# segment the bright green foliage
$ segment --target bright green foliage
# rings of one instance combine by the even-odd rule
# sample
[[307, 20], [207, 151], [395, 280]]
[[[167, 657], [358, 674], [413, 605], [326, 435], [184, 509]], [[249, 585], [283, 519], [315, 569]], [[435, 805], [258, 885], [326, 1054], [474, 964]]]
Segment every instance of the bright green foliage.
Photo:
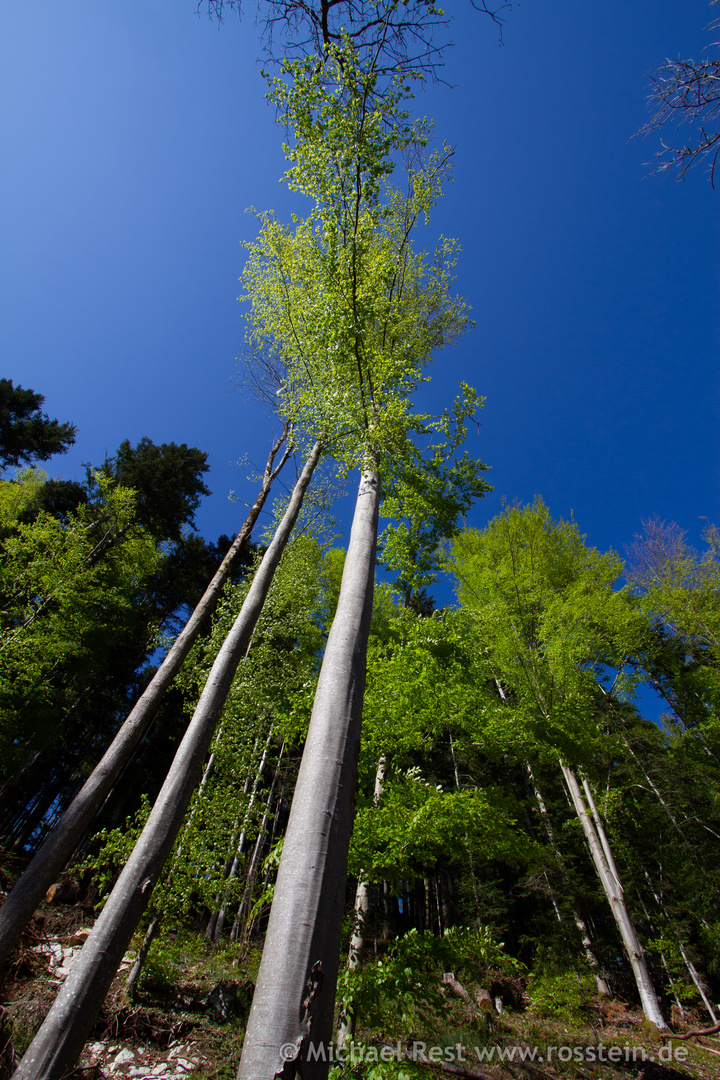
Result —
[[395, 470], [388, 484], [380, 515], [394, 519], [398, 523], [388, 525], [380, 539], [380, 562], [389, 570], [399, 571], [397, 585], [407, 602], [436, 581], [443, 561], [441, 542], [458, 535], [461, 520], [476, 500], [492, 488], [481, 477], [488, 467], [459, 449], [467, 434], [467, 420], [483, 404], [472, 388], [463, 383], [461, 397], [456, 400], [453, 414], [444, 413], [438, 422], [419, 421], [416, 431], [419, 436], [444, 437], [444, 441], [432, 441], [424, 455], [417, 453]]
[[409, 867], [435, 864], [452, 852], [454, 858], [460, 858], [469, 850], [480, 851], [485, 859], [502, 858], [508, 862], [515, 862], [523, 851], [522, 837], [514, 830], [508, 801], [499, 793], [476, 788], [444, 791], [422, 779], [417, 767], [391, 779], [386, 785], [380, 806], [361, 809], [357, 814], [352, 845], [351, 868], [356, 874], [364, 871], [366, 876], [398, 881], [415, 875]]
[[[135, 494], [99, 479], [100, 497], [93, 503], [80, 506], [63, 522], [43, 511], [31, 521], [21, 521], [23, 507], [34, 500], [35, 488], [44, 478], [29, 471], [15, 481], [0, 483], [0, 522], [5, 536], [0, 554], [0, 592], [3, 601], [0, 618], [0, 755], [7, 770], [30, 751], [62, 736], [62, 718], [102, 675], [118, 647], [118, 632], [131, 618], [145, 583], [158, 567], [160, 556], [152, 539], [133, 525], [135, 518]], [[152, 626], [146, 630], [149, 640], [154, 632]]]
[[706, 549], [701, 556], [685, 543], [684, 534], [676, 526], [653, 519], [645, 524], [645, 536], [636, 540], [629, 550], [633, 580], [641, 595], [642, 607], [652, 625], [641, 659], [652, 685], [664, 696], [680, 721], [688, 728], [702, 727], [716, 747], [720, 728], [718, 721], [720, 714], [720, 535], [716, 527], [711, 526], [705, 531]]
[[[270, 213], [262, 215], [259, 240], [247, 245], [249, 254], [242, 279], [251, 308], [248, 317], [252, 346], [274, 360], [279, 369], [281, 410], [296, 428], [323, 442], [347, 471], [365, 462], [368, 453], [389, 475], [397, 465], [421, 460], [408, 438], [409, 432], [430, 423], [430, 417], [413, 418], [408, 397], [422, 379], [433, 350], [455, 340], [470, 324], [465, 304], [449, 295], [456, 246], [444, 239], [432, 259], [412, 251], [411, 230], [439, 197], [450, 154], [431, 154], [426, 164], [412, 164], [408, 170], [408, 195], [403, 197], [386, 186], [394, 165], [391, 153], [412, 147], [420, 154], [425, 132], [411, 129], [395, 109], [383, 114], [371, 107], [374, 74], [360, 69], [349, 48], [334, 54], [323, 67], [316, 59], [288, 66], [285, 80], [275, 79], [271, 95], [295, 138], [286, 151], [293, 164], [287, 175], [291, 187], [316, 200], [311, 216], [288, 229]], [[466, 393], [463, 408], [472, 413], [478, 402]], [[396, 95], [396, 106], [406, 94], [401, 88]]]
[[436, 742], [450, 727], [454, 732], [469, 724], [474, 716], [482, 690], [476, 685], [484, 673], [477, 664], [474, 646], [468, 636], [465, 620], [457, 614], [447, 611], [437, 612], [428, 618], [418, 618], [410, 611], [396, 608], [383, 639], [371, 641], [367, 682], [364, 731], [364, 751], [375, 759], [390, 749], [395, 761], [409, 761], [408, 754]]
[[129, 857], [146, 823], [152, 809], [147, 795], [143, 794], [140, 807], [134, 817], [127, 820], [123, 827], [110, 830], [104, 829], [93, 836], [93, 852], [73, 867], [73, 875], [80, 876], [89, 873], [92, 881], [100, 896], [100, 908], [107, 897], [117, 876]]
[[458, 596], [465, 610], [472, 613], [474, 638], [485, 651], [488, 672], [525, 729], [526, 747], [551, 745], [570, 756], [590, 752], [599, 732], [592, 718], [599, 683], [613, 684], [615, 693], [631, 685], [625, 676], [617, 674], [642, 637], [646, 623], [627, 591], [615, 587], [623, 567], [615, 553], [602, 554], [586, 546], [575, 524], [553, 520], [539, 498], [531, 507], [507, 509], [482, 532], [468, 530], [453, 541], [449, 565], [458, 580]]
[[594, 1002], [595, 990], [594, 978], [583, 958], [576, 957], [573, 970], [553, 973], [533, 972], [528, 981], [528, 996], [531, 1009], [540, 1015], [577, 1023], [587, 1020], [589, 1002]]
[[[483, 685], [485, 673], [476, 656], [464, 616], [446, 610], [424, 619], [403, 608], [388, 623], [389, 633], [371, 643], [364, 717], [365, 736], [360, 765], [360, 796], [351, 849], [351, 872], [370, 882], [387, 881], [399, 896], [403, 884], [443, 867], [472, 863], [487, 868], [494, 860], [515, 867], [528, 860], [529, 841], [517, 824], [517, 801], [490, 777], [458, 773], [455, 754], [468, 733], [477, 731], [477, 712], [488, 695]], [[377, 760], [384, 755], [387, 769], [378, 806], [371, 797]]]
[[488, 967], [514, 975], [523, 968], [505, 952], [487, 926], [471, 928], [454, 927], [441, 936], [411, 930], [393, 942], [385, 956], [352, 970], [345, 969], [339, 980], [339, 988], [345, 998], [351, 999], [363, 1018], [363, 1024], [381, 1027], [389, 1031], [415, 1031], [419, 1019], [428, 1013], [441, 1016], [447, 1012], [450, 1004], [448, 997], [442, 990], [441, 976], [444, 971], [455, 971], [460, 978], [476, 981], [486, 978]]

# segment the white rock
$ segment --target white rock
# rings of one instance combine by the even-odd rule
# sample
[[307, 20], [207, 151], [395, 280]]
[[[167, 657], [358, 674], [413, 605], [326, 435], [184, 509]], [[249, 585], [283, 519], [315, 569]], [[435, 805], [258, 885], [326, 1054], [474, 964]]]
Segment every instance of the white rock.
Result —
[[96, 1042], [89, 1045], [87, 1049], [90, 1054], [98, 1055], [102, 1053], [105, 1049], [105, 1045], [101, 1042]]
[[197, 1067], [197, 1062], [182, 1057], [177, 1059], [176, 1066], [182, 1072], [189, 1072], [193, 1070]]
[[114, 1060], [114, 1065], [119, 1065], [127, 1063], [135, 1059], [135, 1055], [133, 1051], [128, 1048], [123, 1048], [117, 1055]]
[[169, 1067], [167, 1062], [159, 1062], [151, 1071], [151, 1076], [159, 1076], [163, 1074], [167, 1071]]
[[31, 947], [30, 951], [49, 959], [51, 967], [56, 966], [62, 962], [63, 954], [63, 947], [58, 941], [48, 941], [36, 946]]

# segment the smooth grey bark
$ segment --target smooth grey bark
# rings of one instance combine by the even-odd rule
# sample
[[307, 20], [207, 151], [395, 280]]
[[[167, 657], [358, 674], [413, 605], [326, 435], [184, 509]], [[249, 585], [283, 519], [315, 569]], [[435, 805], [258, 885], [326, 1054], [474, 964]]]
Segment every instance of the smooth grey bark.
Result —
[[[126, 992], [132, 1000], [153, 942], [160, 932], [162, 925], [162, 912], [156, 908], [151, 911], [151, 918], [146, 929], [143, 941], [138, 951], [137, 955], [126, 982]], [[198, 798], [201, 797], [214, 771], [216, 756], [216, 748], [222, 734], [222, 723], [218, 728], [214, 741], [215, 745], [207, 761], [198, 789]], [[197, 799], [193, 808], [188, 818], [186, 829], [196, 813], [198, 804]], [[177, 858], [182, 851], [182, 843], [178, 848]], [[169, 874], [165, 883], [169, 883]]]
[[303, 1080], [319, 1080], [327, 1076], [340, 948], [340, 940], [360, 738], [368, 636], [372, 610], [380, 482], [377, 472], [365, 471], [361, 479], [336, 613], [328, 638], [280, 862], [268, 929], [238, 1074], [239, 1080], [270, 1080], [277, 1075], [290, 1078], [301, 1068]]
[[77, 960], [38, 1033], [23, 1058], [15, 1075], [17, 1080], [57, 1080], [75, 1064], [120, 963], [144, 911], [180, 828], [240, 660], [246, 651], [283, 552], [299, 514], [304, 495], [322, 451], [316, 443], [295, 486], [286, 511], [252, 581], [243, 605], [215, 660], [194, 713], [146, 825]]
[[278, 466], [274, 467], [274, 460], [288, 433], [287, 424], [282, 434], [274, 443], [267, 462], [260, 491], [243, 525], [201, 599], [149, 684], [120, 728], [110, 746], [58, 823], [42, 845], [0, 909], [0, 961], [10, 952], [47, 891], [69, 859], [124, 768], [128, 763], [198, 635], [217, 604], [222, 588], [229, 576], [267, 498], [273, 481], [289, 457], [290, 449], [286, 449]]
[[[256, 770], [254, 780], [249, 774], [244, 785], [244, 796], [251, 795], [245, 810], [239, 838], [235, 835], [231, 842], [231, 852], [234, 848], [232, 860], [227, 862], [225, 867], [224, 882], [230, 881], [236, 876], [245, 847], [246, 841], [246, 831], [252, 812], [260, 783], [264, 773], [273, 732], [272, 726], [266, 740], [259, 765]], [[226, 900], [227, 886], [215, 896], [216, 910], [209, 921], [206, 933], [207, 938], [217, 944], [224, 926], [227, 905]]]
[[[573, 918], [581, 939], [586, 958], [594, 976], [598, 994], [611, 998], [612, 994], [609, 985], [602, 975], [599, 962], [592, 948], [592, 944], [586, 923], [573, 906], [572, 910]], [[529, 764], [524, 764], [532, 785], [532, 790], [542, 817], [548, 838], [563, 876], [567, 880], [563, 858], [556, 840], [554, 829], [531, 768]], [[547, 874], [544, 874], [557, 920], [562, 924], [562, 915]]]
[[609, 845], [593, 802], [589, 810], [586, 806], [575, 773], [561, 761], [561, 768], [574, 809], [581, 823], [596, 870], [606, 895], [632, 968], [645, 1017], [660, 1029], [665, 1029], [666, 1025], [660, 1009], [656, 993], [649, 974], [643, 950], [638, 939], [625, 902], [621, 883], [613, 859], [611, 867], [606, 856]]
[[[351, 936], [347, 961], [347, 969], [354, 970], [360, 966], [365, 946], [367, 917], [370, 905], [370, 883], [362, 873], [357, 883]], [[344, 1048], [354, 1037], [357, 1015], [352, 999], [348, 998], [343, 1001], [338, 1023], [337, 1044], [339, 1049]], [[374, 786], [373, 805], [378, 807], [383, 793], [387, 764], [386, 754], [378, 759]]]
[[239, 921], [241, 921], [243, 912], [247, 910], [248, 916], [243, 937], [248, 940], [248, 926], [252, 909], [252, 892], [260, 865], [261, 855], [270, 823], [271, 811], [277, 785], [280, 774], [280, 768], [285, 748], [284, 741], [278, 758], [265, 804], [263, 815], [247, 871], [245, 884], [237, 915]]

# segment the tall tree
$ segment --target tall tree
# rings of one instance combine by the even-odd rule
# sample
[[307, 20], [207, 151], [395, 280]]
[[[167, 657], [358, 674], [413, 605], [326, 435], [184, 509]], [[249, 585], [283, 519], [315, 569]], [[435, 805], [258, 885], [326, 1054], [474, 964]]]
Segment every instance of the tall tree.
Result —
[[0, 382], [0, 470], [37, 461], [45, 461], [55, 454], [66, 452], [75, 441], [76, 427], [69, 422], [61, 423], [56, 419], [51, 419], [41, 410], [46, 398], [41, 394], [14, 384], [10, 379], [2, 378]]
[[22, 1060], [16, 1074], [19, 1080], [57, 1080], [76, 1062], [129, 942], [150, 900], [151, 894], [178, 834], [239, 663], [246, 653], [277, 567], [298, 516], [306, 490], [322, 451], [318, 442], [310, 452], [283, 516], [256, 572], [241, 609], [209, 673], [202, 694], [149, 819], [71, 973]]
[[138, 520], [153, 536], [174, 541], [180, 540], [183, 527], [193, 524], [195, 512], [203, 496], [212, 494], [201, 478], [209, 471], [207, 454], [197, 448], [175, 443], [155, 444], [145, 436], [134, 448], [127, 439], [121, 444], [116, 454], [104, 462], [102, 472], [124, 487], [135, 489], [137, 495], [136, 510]]
[[[0, 909], [0, 957], [7, 955], [49, 886], [70, 857], [145, 733], [162, 700], [203, 627], [214, 610], [223, 588], [245, 545], [269, 493], [272, 483], [289, 456], [289, 448], [276, 466], [275, 459], [288, 434], [287, 426], [271, 448], [259, 493], [241, 529], [186, 624], [103, 756], [54, 829]], [[180, 512], [175, 506], [175, 520]]]
[[[450, 298], [448, 264], [453, 248], [446, 242], [430, 265], [410, 248], [411, 229], [438, 197], [447, 160], [436, 154], [423, 167], [417, 159], [426, 132], [409, 128], [400, 105], [406, 92], [397, 86], [385, 101], [385, 116], [374, 105], [378, 73], [347, 46], [332, 52], [328, 67], [313, 60], [286, 66], [286, 81], [276, 79], [274, 95], [295, 140], [289, 148], [291, 186], [315, 200], [316, 212], [292, 232], [265, 215], [260, 240], [250, 247], [250, 260], [244, 276], [252, 303], [251, 324], [255, 340], [278, 352], [288, 373], [282, 391], [286, 413], [311, 430], [321, 430], [345, 471], [360, 467], [361, 478], [338, 604], [326, 648], [281, 859], [263, 956], [244, 1044], [239, 1076], [293, 1075], [299, 1067], [306, 1076], [326, 1076], [339, 957], [340, 935], [365, 680], [365, 658], [371, 616], [381, 482], [415, 466], [420, 476], [436, 467], [412, 441], [412, 434], [441, 433], [438, 462], [455, 452], [449, 428], [462, 426], [479, 402], [468, 386], [453, 418], [412, 417], [409, 398], [434, 350], [452, 340], [468, 323], [463, 304]], [[416, 155], [409, 173], [407, 198], [387, 189], [393, 152], [404, 149]], [[279, 1052], [285, 1043], [297, 1048], [288, 1061]], [[482, 466], [474, 464], [476, 484]]]
[[[617, 688], [624, 665], [646, 624], [628, 592], [613, 588], [622, 568], [615, 553], [603, 555], [586, 547], [574, 523], [554, 522], [540, 499], [531, 506], [510, 508], [491, 523], [483, 534], [469, 530], [453, 543], [453, 561], [460, 599], [472, 611], [506, 703], [519, 713], [530, 742], [555, 750], [585, 834], [596, 870], [618, 926], [646, 1017], [659, 1027], [665, 1026], [650, 975], [623, 896], [616, 867], [597, 816], [590, 820], [572, 768], [567, 761], [592, 761], [592, 750], [599, 757], [605, 733], [597, 705], [601, 685], [613, 679], [612, 691]], [[585, 792], [592, 809], [590, 789]]]

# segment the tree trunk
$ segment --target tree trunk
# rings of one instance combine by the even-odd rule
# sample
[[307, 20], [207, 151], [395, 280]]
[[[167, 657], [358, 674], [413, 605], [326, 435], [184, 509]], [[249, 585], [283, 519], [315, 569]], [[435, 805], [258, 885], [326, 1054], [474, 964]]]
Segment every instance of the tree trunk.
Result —
[[161, 916], [159, 912], [155, 911], [146, 929], [143, 941], [138, 951], [137, 955], [126, 982], [126, 991], [131, 1000], [134, 998], [137, 985], [149, 953], [150, 948], [153, 942], [158, 935], [161, 927]]
[[[307, 739], [296, 784], [258, 980], [244, 1042], [238, 1080], [269, 1080], [278, 1074], [289, 1079], [301, 1066], [303, 1080], [322, 1080], [328, 1073], [350, 834], [352, 829], [354, 792], [359, 749], [367, 647], [372, 609], [380, 484], [378, 473], [367, 471], [361, 478], [338, 604], [323, 659]], [[289, 1061], [280, 1047], [295, 1046]]]
[[260, 865], [263, 848], [268, 830], [273, 802], [275, 798], [275, 792], [280, 773], [280, 767], [285, 747], [283, 743], [266, 800], [264, 812], [246, 875], [246, 880], [241, 901], [238, 910], [238, 918], [242, 921], [242, 913], [247, 910], [247, 917], [243, 938], [246, 942], [249, 938], [250, 916], [252, 912], [252, 893]]
[[202, 598], [158, 670], [116, 735], [112, 743], [53, 831], [44, 843], [0, 909], [0, 961], [9, 953], [49, 887], [68, 861], [147, 729], [151, 720], [200, 631], [214, 610], [223, 586], [245, 543], [266, 500], [272, 483], [289, 456], [290, 450], [286, 449], [279, 465], [273, 470], [274, 459], [287, 435], [287, 424], [282, 434], [275, 442], [269, 455], [260, 491], [250, 512]]
[[[599, 962], [592, 948], [592, 944], [586, 924], [573, 905], [572, 910], [573, 919], [578, 930], [586, 958], [594, 976], [598, 994], [611, 998], [612, 994], [609, 985], [602, 975]], [[566, 885], [568, 881], [563, 858], [557, 843], [553, 826], [529, 764], [525, 762], [525, 768], [532, 784], [532, 790], [542, 817], [547, 835]], [[562, 915], [546, 871], [544, 874], [557, 920], [563, 924]]]
[[[361, 874], [356, 890], [353, 922], [347, 964], [348, 970], [356, 970], [360, 965], [365, 945], [367, 920], [370, 904], [370, 882]], [[338, 1025], [337, 1045], [340, 1050], [351, 1041], [355, 1033], [356, 1012], [351, 999], [345, 999], [342, 1005]], [[382, 755], [378, 761], [374, 786], [373, 805], [378, 806], [383, 792], [386, 769], [386, 756]]]
[[[717, 1023], [718, 1019], [715, 1013], [702, 980], [693, 963], [687, 953], [679, 936], [675, 935], [682, 958], [692, 982], [695, 986], [713, 1023]], [[654, 885], [646, 868], [642, 869], [656, 905], [667, 922], [668, 926], [672, 926], [670, 917]]]
[[166, 859], [179, 832], [215, 728], [241, 658], [246, 651], [284, 549], [295, 525], [305, 492], [322, 450], [316, 443], [295, 486], [287, 509], [257, 570], [241, 610], [215, 660], [193, 716], [146, 825], [99, 918], [43, 1024], [21, 1062], [16, 1075], [17, 1080], [57, 1080], [75, 1064], [134, 931], [143, 914]]
[[[159, 934], [162, 926], [162, 913], [159, 906], [152, 911], [152, 916], [146, 930], [143, 941], [139, 949], [134, 963], [128, 976], [126, 984], [126, 992], [131, 999], [134, 997], [137, 985], [147, 959], [152, 943]], [[198, 803], [214, 771], [216, 756], [214, 747], [207, 762], [198, 788], [197, 797], [185, 827], [186, 831], [197, 810]], [[215, 736], [215, 748], [219, 743], [222, 732], [221, 724]], [[169, 884], [172, 874], [172, 869], [165, 879], [165, 885]], [[180, 856], [182, 849], [182, 841], [176, 853], [176, 860]]]
[[[666, 1027], [648, 970], [643, 951], [636, 934], [624, 900], [622, 887], [616, 871], [611, 868], [606, 857], [609, 846], [596, 811], [590, 817], [595, 804], [593, 801], [590, 814], [585, 805], [580, 787], [573, 771], [561, 762], [561, 767], [574, 808], [583, 828], [594, 864], [612, 911], [634, 974], [645, 1018], [662, 1030]], [[600, 823], [600, 831], [595, 830]]]
[[[267, 737], [259, 765], [256, 771], [250, 794], [250, 798], [244, 814], [243, 822], [237, 843], [233, 840], [234, 851], [232, 860], [226, 863], [224, 881], [231, 881], [236, 875], [245, 846], [246, 840], [246, 831], [257, 795], [259, 786], [264, 773], [273, 732], [272, 726]], [[226, 900], [227, 888], [216, 894], [216, 909], [209, 922], [206, 932], [206, 937], [217, 945], [223, 928], [226, 916]], [[250, 776], [247, 777], [243, 795], [247, 795], [250, 789]]]

